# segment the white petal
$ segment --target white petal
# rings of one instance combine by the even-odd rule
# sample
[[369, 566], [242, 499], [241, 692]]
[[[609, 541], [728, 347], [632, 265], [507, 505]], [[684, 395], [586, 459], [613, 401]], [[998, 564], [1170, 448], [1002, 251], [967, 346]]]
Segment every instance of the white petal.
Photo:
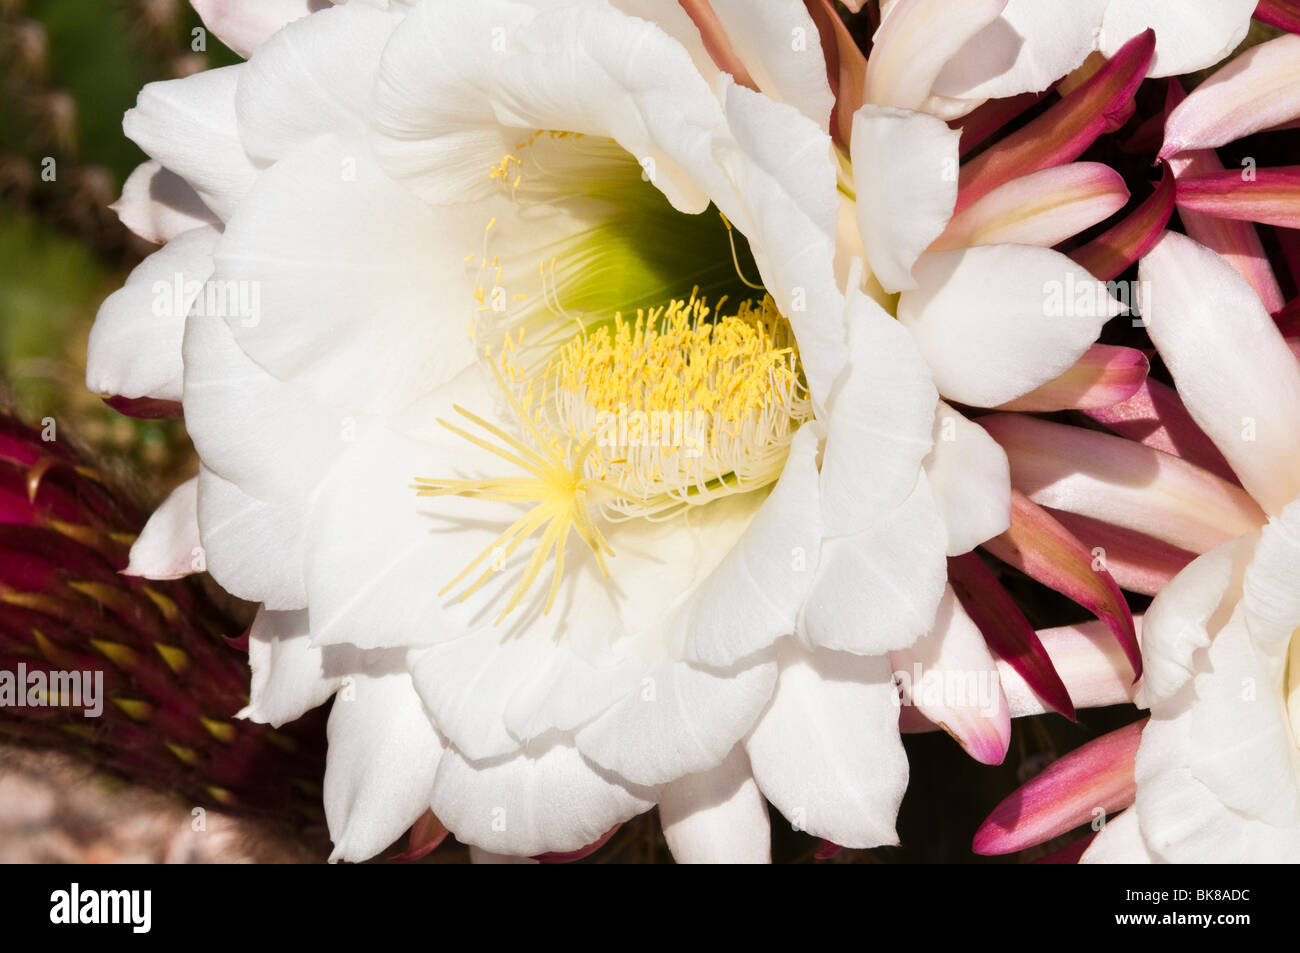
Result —
[[685, 50], [654, 24], [596, 6], [565, 6], [536, 13], [521, 4], [482, 2], [471, 5], [434, 3], [420, 5], [399, 25], [385, 51], [375, 94], [376, 150], [388, 171], [430, 202], [460, 202], [485, 196], [497, 186], [485, 173], [519, 143], [522, 130], [553, 129], [609, 137], [654, 171], [651, 180], [680, 211], [699, 212], [707, 206], [707, 194], [724, 186], [710, 155], [712, 133], [723, 129], [717, 100]]
[[677, 863], [770, 863], [770, 825], [766, 803], [752, 775], [745, 750], [738, 745], [727, 758], [713, 769], [688, 776], [665, 786], [660, 795], [659, 814], [666, 841]]
[[859, 657], [823, 651], [808, 653], [788, 641], [781, 646], [781, 672], [774, 700], [745, 743], [760, 790], [796, 828], [846, 847], [863, 848], [896, 843], [895, 820], [907, 781], [908, 767], [898, 731], [898, 699], [886, 657]]
[[397, 672], [379, 675], [359, 674], [336, 698], [328, 723], [328, 752], [324, 783], [324, 804], [330, 835], [335, 847], [330, 860], [360, 861], [370, 858], [395, 841], [425, 811], [440, 762], [445, 760], [441, 743], [424, 710], [408, 674]]
[[969, 552], [981, 543], [1005, 531], [1010, 524], [1011, 489], [1009, 464], [1005, 452], [985, 430], [942, 402], [934, 420], [933, 450], [924, 463], [934, 497], [947, 531], [947, 555], [954, 556]]
[[431, 807], [437, 816], [459, 840], [496, 853], [533, 856], [544, 853], [574, 851], [594, 842], [614, 826], [650, 809], [656, 799], [657, 791], [626, 786], [585, 760], [575, 748], [561, 740], [539, 741], [512, 758], [473, 766], [452, 747], [444, 753], [433, 788]]
[[303, 572], [303, 549], [310, 502], [277, 504], [267, 503], [250, 496], [206, 467], [200, 466], [198, 498], [198, 522], [206, 568], [226, 591], [243, 599], [264, 604], [268, 609], [283, 610], [304, 608], [307, 604]]
[[236, 103], [241, 138], [248, 155], [269, 160], [281, 158], [298, 146], [322, 134], [363, 133], [366, 128], [366, 110], [384, 46], [398, 20], [388, 13], [356, 3], [325, 10], [286, 27], [260, 47], [239, 75]]
[[197, 476], [184, 482], [175, 488], [151, 516], [131, 549], [130, 562], [124, 574], [154, 579], [176, 579], [200, 570], [203, 566], [197, 517]]
[[726, 118], [737, 144], [717, 146], [717, 157], [730, 180], [731, 196], [716, 191], [710, 194], [748, 239], [765, 287], [792, 325], [799, 343], [801, 361], [815, 405], [823, 408], [844, 360], [843, 298], [835, 282], [834, 267], [839, 211], [830, 139], [821, 129], [793, 109], [732, 83], [725, 90]]
[[922, 462], [933, 446], [932, 430], [938, 396], [926, 364], [908, 332], [873, 300], [851, 286], [846, 296], [848, 351], [847, 371], [833, 392], [822, 464], [823, 509], [825, 522], [840, 536], [861, 530], [877, 514], [900, 503], [914, 488]]
[[125, 182], [121, 196], [111, 207], [125, 226], [137, 235], [148, 241], [161, 244], [170, 241], [187, 231], [207, 225], [217, 225], [221, 221], [207, 208], [192, 187], [177, 174], [164, 168], [157, 161], [149, 160], [136, 167]]
[[899, 0], [889, 8], [873, 38], [873, 46], [868, 62], [864, 97], [866, 102], [911, 109], [919, 108], [930, 94], [945, 64], [969, 40], [997, 18], [1008, 0], [971, 0], [955, 5], [944, 0]]
[[1221, 257], [1183, 235], [1168, 232], [1140, 263], [1139, 277], [1145, 292], [1142, 309], [1147, 330], [1173, 376], [1190, 414], [1226, 457], [1244, 486], [1266, 512], [1275, 515], [1300, 494], [1300, 367], [1252, 287]]
[[473, 359], [475, 348], [465, 326], [477, 306], [466, 273], [465, 254], [482, 249], [490, 207], [464, 207], [436, 212], [380, 172], [361, 140], [326, 137], [300, 149], [267, 171], [230, 221], [217, 251], [215, 280], [249, 290], [249, 306], [223, 315], [246, 354], [274, 376], [309, 388], [320, 400], [356, 411], [395, 412], [450, 378]]
[[957, 195], [959, 132], [933, 116], [902, 109], [865, 105], [854, 114], [851, 150], [858, 219], [870, 267], [888, 293], [918, 287], [911, 270], [920, 255], [944, 230], [953, 213]]
[[1079, 66], [1092, 50], [1108, 0], [1074, 0], [1067, 4], [1046, 4], [1038, 0], [1009, 0], [1002, 14], [968, 40], [946, 64], [934, 84], [934, 91], [942, 95], [967, 99], [1000, 98], [1041, 91]]
[[1128, 40], [1149, 28], [1155, 28], [1156, 50], [1147, 75], [1154, 78], [1192, 72], [1212, 66], [1230, 54], [1246, 36], [1257, 0], [1224, 0], [1190, 3], [1185, 0], [1110, 0], [1103, 19], [1099, 47], [1103, 55], [1112, 56]]
[[683, 662], [668, 662], [650, 671], [640, 685], [575, 735], [576, 746], [590, 760], [638, 785], [655, 786], [717, 765], [750, 728], [771, 697], [777, 674], [775, 662], [768, 658], [729, 670], [712, 671]]
[[206, 26], [239, 55], [247, 57], [277, 31], [290, 22], [309, 14], [322, 6], [321, 0], [190, 0]]
[[1104, 322], [1119, 312], [1119, 304], [1107, 293], [1105, 285], [1060, 253], [1047, 249], [1012, 244], [924, 254], [912, 269], [918, 290], [901, 293], [897, 317], [909, 328], [930, 365], [940, 394], [957, 402], [986, 407], [997, 406], [1034, 389], [1068, 370], [1096, 339]]
[[124, 286], [109, 296], [100, 307], [87, 346], [87, 388], [95, 393], [177, 401], [181, 398], [183, 377], [182, 342], [188, 312], [213, 268], [212, 254], [220, 233], [211, 227], [201, 227], [182, 234], [148, 257], [130, 273]]
[[1241, 615], [1237, 615], [1214, 637], [1205, 660], [1208, 664], [1197, 674], [1189, 735], [1196, 741], [1190, 756], [1190, 771], [1228, 807], [1244, 815], [1274, 825], [1300, 827], [1300, 756], [1292, 739], [1284, 701], [1276, 689], [1282, 675], [1287, 647], [1272, 645], [1260, 648], [1254, 643]]
[[251, 671], [250, 702], [238, 716], [277, 727], [295, 720], [308, 711], [324, 703], [342, 684], [344, 676], [326, 673], [323, 650], [310, 646], [310, 635], [306, 610], [279, 612], [260, 608], [251, 628], [249, 638], [249, 660]]
[[907, 499], [856, 535], [829, 539], [823, 544], [822, 557], [813, 589], [804, 611], [802, 637], [808, 644], [866, 655], [874, 655], [909, 646], [932, 626], [947, 576], [945, 531], [926, 478], [922, 476]]
[[641, 683], [646, 667], [639, 658], [621, 655], [616, 649], [594, 664], [566, 646], [548, 643], [549, 651], [532, 679], [520, 686], [511, 696], [504, 712], [505, 726], [512, 736], [522, 742], [529, 742], [554, 729], [569, 733], [586, 723]]
[[743, 0], [711, 0], [710, 5], [720, 21], [733, 48], [763, 93], [775, 100], [795, 107], [824, 131], [828, 130], [831, 111], [834, 105], [819, 33], [804, 4], [798, 0], [772, 0], [759, 4]]
[[235, 113], [235, 92], [241, 65], [203, 71], [181, 79], [150, 83], [141, 90], [136, 107], [127, 112], [123, 121], [124, 132], [152, 158], [187, 181], [210, 210], [226, 221], [257, 177], [258, 170], [240, 143]]
[[318, 403], [304, 388], [277, 380], [240, 350], [226, 321], [217, 316], [194, 314], [187, 323], [184, 343], [185, 367], [184, 407], [187, 428], [206, 467], [247, 493], [268, 502], [300, 503], [308, 497], [334, 459], [347, 447], [351, 432], [359, 426], [348, 416]]
[[1300, 565], [1300, 502], [1293, 502], [1263, 528], [1242, 582], [1242, 602], [1247, 624], [1253, 638], [1260, 644], [1275, 645], [1289, 639], [1300, 624], [1300, 586], [1297, 582], [1296, 567]]
[[[798, 612], [812, 584], [824, 526], [818, 502], [816, 457], [818, 445], [814, 426], [806, 426], [795, 435], [783, 474], [742, 535], [714, 570], [670, 616], [670, 638], [684, 638], [686, 659], [708, 666], [724, 667], [771, 645], [779, 636], [793, 632]], [[708, 523], [702, 523], [701, 532], [709, 533]], [[713, 514], [700, 514], [707, 521]]]
[[[1144, 729], [1135, 768], [1138, 790], [1136, 807], [1144, 840], [1149, 850], [1163, 861], [1179, 863], [1283, 862], [1294, 859], [1300, 849], [1300, 826], [1295, 817], [1295, 749], [1284, 724], [1280, 701], [1261, 680], [1257, 659], [1250, 659], [1248, 635], [1238, 616], [1216, 636], [1209, 653], [1219, 656], [1212, 662], [1202, 654], [1195, 685], [1153, 711], [1152, 719]], [[1270, 798], [1277, 799], [1264, 808], [1286, 820], [1280, 826], [1230, 806]], [[1203, 739], [1196, 734], [1215, 719], [1222, 721], [1222, 732], [1211, 726], [1211, 735]], [[1226, 781], [1226, 787], [1216, 792], [1209, 783]], [[1248, 689], [1258, 686], [1258, 694], [1248, 695]], [[1279, 746], [1279, 733], [1287, 739]]]
[[1141, 707], [1151, 707], [1172, 696], [1185, 685], [1195, 672], [1193, 660], [1197, 651], [1209, 645], [1211, 638], [1225, 623], [1233, 607], [1223, 599], [1240, 570], [1237, 564], [1250, 553], [1249, 540], [1233, 540], [1197, 557], [1162, 588], [1144, 615], [1142, 640], [1144, 672], [1137, 699]]
[[1011, 729], [1008, 702], [999, 682], [998, 669], [979, 629], [962, 608], [950, 586], [946, 586], [934, 627], [911, 647], [891, 654], [890, 662], [903, 689], [903, 703], [915, 705], [919, 712], [949, 733], [974, 758], [984, 764], [1000, 764], [1006, 755]]
[[1108, 822], [1085, 851], [1079, 862], [1085, 864], [1122, 864], [1153, 863], [1157, 861], [1148, 851], [1140, 833], [1137, 811], [1129, 809]]
[[504, 713], [513, 695], [526, 687], [548, 663], [552, 654], [563, 652], [565, 648], [534, 638], [503, 639], [498, 631], [489, 630], [447, 642], [420, 653], [412, 669], [415, 684], [440, 733], [470, 760], [480, 760], [512, 754], [522, 746], [505, 728]]

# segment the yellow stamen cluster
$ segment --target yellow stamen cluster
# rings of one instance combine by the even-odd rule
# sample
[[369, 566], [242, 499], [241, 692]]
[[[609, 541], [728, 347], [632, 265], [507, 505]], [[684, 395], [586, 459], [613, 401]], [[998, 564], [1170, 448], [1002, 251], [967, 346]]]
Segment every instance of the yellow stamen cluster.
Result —
[[569, 434], [595, 433], [598, 445], [587, 465], [590, 473], [621, 488], [623, 494], [607, 508], [628, 515], [647, 515], [685, 503], [702, 503], [722, 492], [735, 492], [764, 485], [779, 474], [793, 432], [812, 413], [799, 378], [798, 358], [786, 324], [769, 297], [757, 304], [746, 300], [731, 314], [713, 313], [703, 298], [693, 295], [626, 320], [621, 316], [568, 342], [545, 376], [556, 412]]
[[521, 439], [461, 407], [455, 408], [479, 433], [441, 419], [442, 426], [526, 474], [488, 479], [418, 479], [413, 486], [423, 496], [454, 496], [533, 505], [444, 588], [441, 595], [460, 584], [478, 567], [489, 564], [461, 595], [462, 600], [478, 589], [527, 539], [540, 532], [541, 538], [497, 623], [518, 606], [554, 550], [555, 564], [546, 612], [553, 606], [563, 573], [565, 541], [572, 528], [605, 568], [604, 555], [614, 555], [597, 526], [597, 518], [663, 517], [686, 506], [768, 485], [779, 476], [795, 430], [812, 415], [789, 328], [769, 298], [741, 304], [733, 313], [716, 315], [696, 294], [626, 320], [622, 317], [579, 331], [533, 373], [526, 372], [524, 335], [506, 336], [497, 357], [484, 353], [524, 434]]

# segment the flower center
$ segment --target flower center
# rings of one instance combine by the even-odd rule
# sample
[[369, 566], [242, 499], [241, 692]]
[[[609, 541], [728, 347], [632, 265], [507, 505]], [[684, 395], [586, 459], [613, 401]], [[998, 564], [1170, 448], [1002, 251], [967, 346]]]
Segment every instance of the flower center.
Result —
[[[790, 326], [766, 293], [728, 307], [729, 294], [755, 288], [742, 274], [753, 258], [724, 217], [714, 214], [691, 216], [676, 212], [623, 153], [578, 137], [538, 136], [491, 171], [517, 202], [562, 202], [585, 180], [601, 211], [540, 270], [540, 295], [505, 295], [509, 265], [484, 252], [466, 259], [478, 262], [479, 313], [470, 328], [480, 352], [499, 385], [514, 425], [499, 426], [459, 406], [460, 421], [440, 421], [448, 430], [499, 458], [507, 474], [473, 479], [417, 478], [413, 486], [421, 496], [455, 496], [526, 505], [525, 513], [473, 559], [439, 595], [464, 584], [463, 601], [529, 540], [541, 535], [496, 623], [517, 607], [555, 554], [546, 612], [554, 603], [564, 571], [566, 540], [575, 533], [608, 576], [605, 557], [614, 555], [599, 525], [633, 518], [666, 519], [724, 496], [762, 489], [779, 478], [795, 431], [813, 415]], [[526, 156], [546, 146], [550, 158], [530, 176]], [[564, 159], [577, 163], [581, 176], [557, 176]], [[610, 305], [619, 300], [634, 319]]]
[[524, 371], [524, 333], [508, 337], [495, 359], [488, 348], [485, 355], [523, 435], [519, 438], [458, 405], [455, 411], [478, 432], [443, 419], [438, 422], [458, 436], [494, 454], [513, 469], [510, 476], [475, 479], [417, 478], [413, 486], [421, 496], [453, 496], [533, 505], [439, 592], [444, 595], [485, 566], [460, 596], [465, 600], [538, 531], [542, 535], [497, 623], [519, 605], [554, 550], [555, 561], [545, 612], [551, 609], [563, 574], [565, 546], [571, 529], [588, 546], [607, 575], [604, 556], [614, 554], [598, 527], [598, 519], [668, 518], [686, 507], [767, 486], [779, 477], [796, 429], [813, 416], [789, 327], [769, 299], [743, 302], [734, 312], [715, 315], [702, 298], [693, 295], [627, 321], [618, 313], [612, 321], [578, 333], [534, 375]]

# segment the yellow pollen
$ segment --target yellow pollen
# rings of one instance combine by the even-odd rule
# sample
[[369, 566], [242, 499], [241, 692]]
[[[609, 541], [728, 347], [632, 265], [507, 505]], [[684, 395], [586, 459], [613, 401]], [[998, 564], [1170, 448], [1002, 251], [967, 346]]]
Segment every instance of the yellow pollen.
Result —
[[[813, 415], [788, 325], [768, 296], [758, 303], [746, 301], [729, 313], [717, 314], [695, 293], [627, 320], [621, 316], [581, 330], [561, 347], [526, 341], [524, 328], [503, 337], [495, 356], [488, 347], [483, 352], [518, 424], [518, 436], [458, 406], [455, 411], [475, 429], [445, 420], [438, 422], [464, 440], [496, 456], [517, 472], [510, 476], [480, 479], [418, 478], [413, 486], [421, 496], [455, 496], [531, 506], [439, 592], [442, 596], [480, 571], [459, 596], [463, 601], [479, 588], [529, 539], [541, 535], [496, 623], [519, 605], [554, 551], [555, 562], [545, 612], [553, 607], [564, 570], [565, 544], [571, 530], [585, 543], [606, 575], [605, 555], [615, 555], [598, 527], [598, 519], [664, 518], [688, 506], [769, 485], [779, 476], [795, 430]], [[549, 352], [549, 359], [531, 360], [538, 349]]]
[[702, 298], [672, 301], [667, 307], [640, 313], [633, 323], [616, 314], [612, 329], [605, 325], [568, 343], [555, 365], [558, 386], [600, 411], [615, 413], [625, 406], [629, 411], [716, 414], [723, 423], [733, 427], [775, 401], [784, 402], [798, 386], [797, 363], [793, 346], [779, 346], [777, 339], [781, 320], [768, 299], [757, 307], [746, 300], [735, 313], [709, 323], [710, 310]]

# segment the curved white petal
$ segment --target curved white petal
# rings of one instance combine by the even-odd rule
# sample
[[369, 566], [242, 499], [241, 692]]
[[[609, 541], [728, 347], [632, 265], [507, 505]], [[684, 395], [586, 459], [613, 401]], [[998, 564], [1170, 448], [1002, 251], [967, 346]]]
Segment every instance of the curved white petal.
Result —
[[553, 730], [571, 732], [587, 722], [643, 682], [646, 668], [643, 660], [631, 653], [625, 657], [611, 651], [595, 659], [587, 659], [567, 645], [551, 644], [545, 658], [533, 676], [513, 691], [504, 710], [505, 727], [515, 739], [526, 744]]
[[1155, 863], [1157, 859], [1149, 853], [1141, 836], [1137, 811], [1131, 809], [1125, 811], [1117, 817], [1108, 821], [1079, 859], [1081, 864], [1138, 864]]
[[979, 629], [961, 606], [950, 586], [946, 586], [934, 627], [911, 647], [891, 654], [890, 662], [902, 687], [903, 703], [913, 705], [928, 719], [943, 728], [976, 760], [985, 764], [1000, 764], [1006, 755], [1011, 730], [1008, 700], [1000, 684], [997, 666]]
[[1149, 850], [1164, 861], [1180, 863], [1282, 862], [1293, 859], [1300, 850], [1300, 824], [1295, 787], [1297, 775], [1296, 755], [1272, 678], [1266, 675], [1239, 614], [1217, 634], [1206, 655], [1201, 654], [1195, 682], [1174, 698], [1156, 709], [1144, 730], [1136, 761], [1137, 801], [1141, 832]]
[[466, 327], [477, 306], [466, 273], [465, 254], [481, 250], [490, 207], [435, 211], [382, 173], [360, 140], [325, 137], [305, 146], [267, 171], [230, 220], [217, 251], [215, 279], [249, 295], [249, 307], [223, 315], [245, 353], [274, 376], [308, 387], [319, 399], [356, 411], [396, 412], [451, 377], [473, 360], [474, 348]]
[[808, 653], [788, 640], [780, 648], [781, 674], [773, 701], [745, 742], [759, 788], [795, 828], [855, 849], [896, 843], [895, 820], [907, 781], [908, 767], [898, 731], [898, 697], [886, 657], [861, 657], [823, 651]]
[[930, 366], [941, 396], [974, 406], [993, 407], [1018, 397], [1066, 372], [1096, 339], [1103, 324], [1121, 309], [1102, 284], [1067, 257], [1049, 249], [1016, 245], [999, 245], [924, 254], [912, 269], [917, 289], [901, 293], [897, 317], [910, 330]]
[[180, 401], [183, 388], [182, 342], [188, 314], [213, 268], [212, 254], [221, 233], [207, 225], [184, 233], [148, 257], [130, 273], [124, 286], [109, 296], [100, 307], [87, 344], [87, 388], [94, 393]]
[[934, 117], [904, 109], [865, 105], [854, 114], [851, 150], [858, 220], [870, 268], [888, 293], [918, 287], [912, 269], [920, 255], [944, 231], [955, 208], [958, 183], [960, 133]]
[[1225, 599], [1239, 570], [1238, 562], [1249, 553], [1248, 539], [1228, 542], [1196, 558], [1163, 587], [1145, 613], [1143, 624], [1143, 678], [1137, 697], [1140, 706], [1149, 708], [1174, 695], [1195, 673], [1194, 657], [1197, 651], [1209, 645], [1212, 637], [1227, 620], [1233, 605]]
[[552, 655], [567, 650], [536, 638], [503, 639], [498, 631], [489, 630], [440, 644], [420, 653], [411, 669], [414, 682], [440, 733], [466, 757], [472, 760], [487, 759], [515, 753], [522, 744], [507, 731], [504, 715], [513, 695], [525, 689], [549, 663]]
[[310, 502], [267, 503], [248, 495], [201, 464], [198, 480], [198, 525], [207, 570], [227, 592], [274, 610], [302, 609], [307, 605], [303, 571], [303, 549]]
[[197, 493], [198, 477], [187, 480], [176, 487], [150, 517], [131, 549], [129, 565], [124, 571], [125, 575], [140, 576], [153, 579], [175, 579], [202, 570], [203, 564], [197, 516]]
[[1109, 0], [1073, 0], [1069, 3], [1052, 4], [1034, 0], [1009, 0], [1000, 16], [971, 37], [946, 63], [933, 86], [934, 92], [946, 96], [970, 99], [1000, 98], [1044, 90], [1080, 65], [1092, 50]]
[[1214, 638], [1206, 652], [1204, 669], [1197, 673], [1194, 684], [1196, 701], [1191, 710], [1189, 733], [1194, 742], [1189, 759], [1192, 774], [1232, 810], [1271, 825], [1300, 828], [1300, 756], [1292, 739], [1285, 703], [1277, 689], [1282, 677], [1287, 646], [1260, 645], [1253, 640], [1242, 613], [1235, 616]]
[[1142, 309], [1148, 332], [1173, 376], [1189, 413], [1225, 456], [1245, 488], [1266, 512], [1275, 515], [1300, 494], [1300, 367], [1252, 287], [1223, 258], [1181, 234], [1167, 232], [1140, 263], [1139, 274], [1145, 292]]
[[1277, 518], [1271, 518], [1263, 528], [1242, 581], [1242, 604], [1246, 622], [1252, 636], [1261, 645], [1275, 645], [1285, 642], [1300, 625], [1300, 585], [1295, 571], [1300, 564], [1300, 501], [1292, 501]]
[[240, 72], [236, 97], [240, 137], [249, 156], [274, 161], [319, 135], [364, 133], [367, 127], [367, 110], [382, 51], [399, 18], [386, 12], [361, 4], [348, 4], [325, 10], [287, 26], [259, 48]]
[[908, 647], [932, 626], [947, 576], [945, 529], [927, 480], [922, 474], [909, 497], [856, 535], [828, 539], [823, 543], [822, 558], [809, 599], [804, 609], [800, 638], [810, 645], [870, 656]]
[[207, 225], [217, 225], [221, 221], [206, 206], [191, 186], [177, 174], [164, 168], [154, 159], [138, 165], [127, 178], [118, 201], [110, 206], [117, 214], [122, 223], [134, 233], [148, 241], [160, 244], [170, 241], [187, 231]]
[[729, 192], [714, 191], [710, 194], [725, 214], [732, 217], [748, 239], [764, 285], [792, 326], [799, 344], [801, 361], [815, 405], [823, 408], [844, 360], [844, 300], [835, 282], [834, 267], [839, 211], [829, 136], [795, 110], [730, 82], [724, 96], [727, 122], [736, 141], [715, 144], [715, 156], [729, 180]]
[[710, 6], [723, 26], [730, 44], [764, 94], [775, 100], [795, 107], [824, 131], [828, 131], [834, 100], [827, 77], [827, 68], [818, 31], [802, 0], [771, 0], [758, 4], [745, 0], [710, 0]]
[[[805, 426], [794, 437], [782, 476], [739, 538], [709, 575], [669, 617], [670, 641], [684, 640], [684, 658], [708, 666], [726, 667], [769, 646], [779, 637], [794, 631], [798, 612], [812, 585], [824, 528], [817, 487], [817, 438], [814, 426]], [[710, 514], [704, 512], [701, 531], [708, 534]]]
[[1111, 57], [1128, 40], [1149, 28], [1155, 28], [1156, 48], [1148, 73], [1153, 78], [1191, 72], [1212, 66], [1230, 54], [1246, 36], [1257, 0], [1218, 0], [1192, 3], [1185, 0], [1109, 0], [1103, 20], [1098, 46], [1102, 53]]
[[913, 490], [923, 460], [933, 450], [933, 428], [938, 397], [927, 366], [908, 332], [870, 298], [851, 286], [846, 295], [848, 346], [847, 370], [833, 391], [822, 463], [822, 489], [824, 521], [839, 536], [862, 530], [875, 515], [900, 503]]
[[127, 112], [122, 123], [125, 134], [154, 159], [189, 183], [211, 211], [226, 221], [258, 176], [258, 168], [245, 152], [239, 138], [235, 109], [235, 91], [242, 65], [199, 72], [185, 78], [151, 83], [143, 87], [135, 107]]
[[523, 752], [506, 759], [473, 765], [452, 747], [444, 753], [433, 785], [431, 809], [459, 840], [495, 853], [533, 856], [544, 853], [574, 851], [596, 841], [612, 827], [651, 808], [658, 791], [626, 785], [594, 766], [564, 740], [548, 739], [532, 743]]
[[[701, 212], [707, 205], [707, 194], [721, 190], [722, 181], [710, 157], [712, 135], [723, 128], [720, 106], [684, 48], [654, 24], [594, 4], [536, 11], [521, 5], [490, 0], [474, 4], [430, 2], [417, 6], [396, 30], [384, 53], [373, 104], [377, 152], [388, 171], [429, 202], [450, 203], [485, 197], [496, 186], [486, 173], [537, 128], [611, 137], [652, 172], [650, 179], [680, 211]], [[449, 34], [459, 38], [454, 45], [443, 41]]]
[[396, 672], [376, 675], [358, 674], [338, 693], [328, 721], [328, 752], [324, 783], [324, 808], [334, 849], [330, 860], [359, 861], [369, 859], [397, 839], [426, 809], [440, 763], [446, 760], [441, 743], [428, 718], [408, 674]]
[[239, 347], [226, 321], [220, 316], [193, 314], [186, 324], [184, 347], [185, 370], [184, 405], [187, 429], [206, 466], [248, 494], [269, 502], [300, 503], [309, 495], [333, 461], [349, 444], [350, 435], [360, 426], [355, 419], [319, 403], [301, 387], [280, 382], [255, 363]]
[[575, 734], [575, 745], [587, 758], [635, 784], [651, 787], [716, 766], [748, 731], [769, 700], [777, 677], [776, 663], [768, 657], [729, 670], [713, 671], [684, 662], [667, 662], [650, 671], [639, 686]]
[[285, 25], [328, 5], [329, 0], [190, 0], [207, 27], [240, 56], [247, 57]]
[[897, 0], [888, 10], [875, 34], [867, 68], [864, 96], [866, 102], [909, 109], [919, 108], [931, 93], [946, 62], [1001, 14], [1008, 0], [971, 0], [955, 5], [945, 0]]
[[946, 530], [948, 556], [960, 555], [1006, 530], [1010, 523], [1011, 495], [1010, 470], [1006, 454], [988, 432], [945, 404], [940, 403], [933, 424], [933, 449], [925, 460], [925, 471]]
[[665, 786], [661, 792], [658, 807], [664, 835], [676, 863], [741, 863], [764, 864], [770, 862], [770, 825], [766, 802], [754, 779], [743, 746], [738, 746], [715, 768], [682, 778]]
[[324, 650], [310, 646], [310, 634], [307, 610], [281, 612], [260, 608], [249, 632], [250, 702], [237, 716], [277, 727], [295, 720], [308, 711], [326, 702], [342, 683], [344, 676], [326, 673]]

